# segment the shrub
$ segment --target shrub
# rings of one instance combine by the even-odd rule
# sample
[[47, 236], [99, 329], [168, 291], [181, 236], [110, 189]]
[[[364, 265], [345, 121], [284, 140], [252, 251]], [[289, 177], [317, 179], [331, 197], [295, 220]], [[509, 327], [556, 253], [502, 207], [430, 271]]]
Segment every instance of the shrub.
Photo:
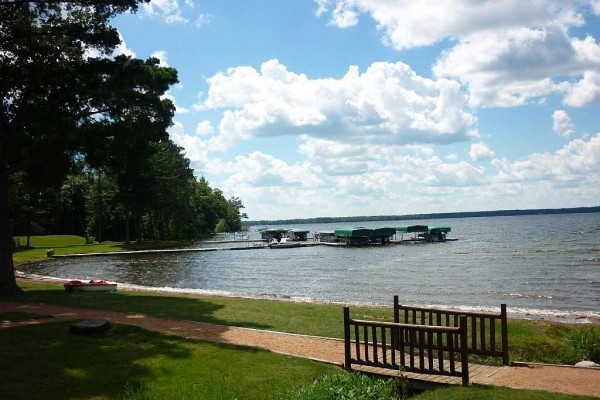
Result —
[[337, 375], [326, 376], [315, 381], [313, 385], [302, 389], [297, 393], [281, 395], [274, 400], [385, 400], [400, 399], [399, 393], [394, 381], [389, 379], [387, 380], [377, 379], [366, 376], [353, 373], [342, 373]]
[[569, 340], [579, 359], [592, 361], [600, 364], [600, 326], [588, 327], [576, 330], [570, 335]]

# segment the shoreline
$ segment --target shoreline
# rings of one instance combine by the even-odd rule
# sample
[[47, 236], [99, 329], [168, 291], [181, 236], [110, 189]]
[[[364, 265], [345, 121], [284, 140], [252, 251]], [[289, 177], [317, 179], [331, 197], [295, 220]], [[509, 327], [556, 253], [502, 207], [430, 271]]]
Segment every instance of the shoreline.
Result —
[[[153, 287], [122, 283], [118, 282], [120, 288], [127, 291], [158, 293], [166, 295], [181, 295], [195, 297], [246, 299], [265, 300], [324, 305], [347, 305], [360, 307], [384, 309], [393, 307], [390, 305], [360, 302], [346, 302], [318, 299], [300, 298], [282, 295], [271, 294], [249, 295], [237, 294], [221, 291], [210, 291], [198, 289], [188, 289], [165, 287]], [[508, 319], [515, 319], [539, 321], [546, 321], [571, 324], [586, 325], [600, 325], [600, 314], [592, 311], [568, 312], [557, 310], [533, 310], [508, 307]], [[64, 284], [71, 279], [66, 279], [25, 273], [21, 271], [15, 270], [16, 279], [40, 283]], [[498, 310], [490, 307], [458, 306], [410, 304], [414, 306], [422, 306], [428, 308], [443, 308], [461, 311], [473, 311], [494, 312]]]

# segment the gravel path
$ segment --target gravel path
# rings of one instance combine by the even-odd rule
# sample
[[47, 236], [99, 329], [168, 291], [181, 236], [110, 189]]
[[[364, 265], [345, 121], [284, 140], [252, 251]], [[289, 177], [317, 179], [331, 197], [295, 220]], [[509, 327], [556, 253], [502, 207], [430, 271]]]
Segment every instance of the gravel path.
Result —
[[[55, 319], [43, 319], [9, 323], [0, 323], [0, 329], [29, 324], [47, 323], [56, 320], [105, 319], [116, 324], [132, 325], [160, 333], [192, 339], [254, 347], [281, 353], [328, 362], [342, 366], [344, 358], [343, 340], [285, 333], [180, 320], [151, 317], [144, 315], [82, 309], [51, 305], [8, 302], [4, 301], [0, 303], [0, 313], [17, 311], [48, 315], [52, 315]], [[516, 367], [502, 367], [500, 371], [484, 382], [472, 382], [517, 388], [542, 390], [577, 395], [600, 397], [600, 369], [588, 369], [558, 366], [540, 365], [529, 365]]]

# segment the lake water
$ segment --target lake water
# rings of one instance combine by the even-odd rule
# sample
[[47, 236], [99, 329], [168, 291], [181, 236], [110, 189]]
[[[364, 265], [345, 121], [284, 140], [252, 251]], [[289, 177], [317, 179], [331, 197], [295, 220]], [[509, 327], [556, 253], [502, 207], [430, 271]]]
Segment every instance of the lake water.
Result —
[[[379, 227], [406, 224], [450, 225], [453, 231], [447, 236], [460, 238], [456, 242], [408, 244], [359, 248], [315, 246], [303, 248], [152, 254], [129, 256], [109, 256], [50, 260], [20, 268], [24, 273], [67, 279], [106, 279], [126, 285], [148, 286], [165, 290], [239, 296], [288, 298], [297, 300], [390, 305], [394, 294], [399, 295], [401, 303], [415, 305], [439, 305], [462, 309], [497, 309], [501, 303], [506, 303], [512, 316], [544, 317], [575, 319], [600, 318], [600, 213], [584, 214], [542, 215], [358, 223], [337, 225]], [[333, 230], [334, 224], [286, 226], [314, 231]], [[249, 231], [252, 238], [259, 237], [256, 226]], [[216, 246], [198, 242], [197, 247]]]

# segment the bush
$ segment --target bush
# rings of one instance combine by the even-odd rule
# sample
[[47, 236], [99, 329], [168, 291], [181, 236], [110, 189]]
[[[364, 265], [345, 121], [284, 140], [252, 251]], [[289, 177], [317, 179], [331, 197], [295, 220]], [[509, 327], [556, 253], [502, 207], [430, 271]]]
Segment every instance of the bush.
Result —
[[353, 373], [342, 373], [330, 376], [326, 376], [315, 381], [314, 385], [301, 389], [298, 393], [280, 395], [273, 400], [385, 400], [400, 399], [399, 393], [394, 381], [390, 379], [386, 380], [371, 378], [367, 376]]
[[570, 343], [580, 360], [587, 360], [600, 363], [600, 326], [584, 328], [575, 331], [570, 335], [569, 340]]

